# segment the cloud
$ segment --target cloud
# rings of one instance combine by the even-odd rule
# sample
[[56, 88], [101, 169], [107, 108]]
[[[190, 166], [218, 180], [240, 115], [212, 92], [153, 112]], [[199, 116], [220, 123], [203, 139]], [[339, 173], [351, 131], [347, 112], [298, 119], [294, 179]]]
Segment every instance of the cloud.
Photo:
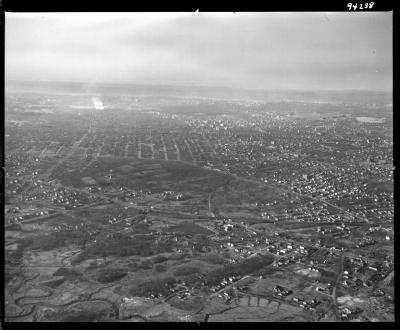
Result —
[[178, 84], [221, 85], [254, 88], [285, 88], [289, 85], [298, 89], [330, 89], [343, 88], [392, 89], [392, 13], [371, 13], [146, 13], [110, 13], [6, 14], [6, 79], [85, 80], [96, 79], [110, 82], [165, 83], [173, 82]]

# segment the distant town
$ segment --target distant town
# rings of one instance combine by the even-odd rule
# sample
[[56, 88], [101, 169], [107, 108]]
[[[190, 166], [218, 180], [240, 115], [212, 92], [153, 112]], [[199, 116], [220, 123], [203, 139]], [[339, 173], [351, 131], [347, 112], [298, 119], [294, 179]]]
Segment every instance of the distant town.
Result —
[[223, 98], [189, 97], [173, 94], [158, 95], [117, 91], [89, 95], [84, 92], [53, 90], [6, 93], [5, 132], [5, 217], [6, 265], [5, 320], [10, 321], [247, 321], [394, 321], [394, 271], [393, 124], [391, 103], [322, 102]]

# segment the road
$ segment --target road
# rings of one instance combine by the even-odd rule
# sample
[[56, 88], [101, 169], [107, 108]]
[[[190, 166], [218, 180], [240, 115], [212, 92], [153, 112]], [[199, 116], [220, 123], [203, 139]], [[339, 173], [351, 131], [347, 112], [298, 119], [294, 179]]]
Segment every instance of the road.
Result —
[[209, 212], [208, 212], [210, 217], [215, 218], [215, 215], [213, 211], [212, 213], [212, 207], [211, 202], [212, 194], [211, 192], [208, 196], [208, 206]]
[[337, 312], [337, 308], [336, 291], [337, 287], [339, 282], [342, 277], [344, 260], [345, 256], [343, 252], [341, 255], [340, 266], [336, 280], [332, 291], [332, 295], [331, 295], [334, 306], [334, 314], [336, 318], [337, 321], [339, 321], [339, 317]]
[[66, 155], [58, 161], [55, 165], [51, 167], [45, 172], [45, 176], [49, 176], [53, 171], [72, 156], [77, 150], [80, 144], [88, 135], [90, 131], [88, 130], [81, 138], [81, 139], [75, 142], [71, 148], [67, 155]]
[[181, 157], [179, 148], [178, 147], [177, 142], [174, 140], [173, 140], [176, 153], [177, 160], [180, 161], [181, 161]]
[[189, 144], [185, 138], [184, 142], [187, 148], [192, 159], [194, 164], [197, 164], [197, 161], [196, 161], [191, 149]]
[[[336, 205], [326, 201], [326, 200], [316, 197], [314, 197], [307, 195], [299, 193], [293, 191], [289, 186], [285, 185], [286, 189], [284, 189], [276, 185], [274, 185], [275, 188], [284, 192], [288, 192], [292, 194], [303, 198], [307, 198], [311, 200], [319, 202], [330, 206], [340, 211], [340, 212], [344, 213], [353, 218], [361, 218], [358, 216], [354, 216], [352, 213], [345, 209]], [[364, 221], [368, 222], [368, 219], [361, 217]]]
[[217, 291], [210, 295], [210, 297], [212, 297], [217, 295], [222, 292], [223, 292], [228, 289], [235, 285], [239, 284], [237, 283], [245, 279], [250, 277], [252, 275], [245, 275], [245, 276], [234, 282], [233, 282], [230, 284], [222, 288], [218, 291]]

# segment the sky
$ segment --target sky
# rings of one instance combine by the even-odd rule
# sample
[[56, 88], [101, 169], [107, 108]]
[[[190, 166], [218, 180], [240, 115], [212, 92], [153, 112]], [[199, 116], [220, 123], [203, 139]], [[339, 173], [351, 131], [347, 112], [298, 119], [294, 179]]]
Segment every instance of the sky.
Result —
[[5, 26], [5, 80], [74, 81], [88, 83], [121, 83], [175, 85], [218, 86], [258, 89], [331, 90], [357, 90], [392, 91], [392, 12], [291, 13], [6, 13]]

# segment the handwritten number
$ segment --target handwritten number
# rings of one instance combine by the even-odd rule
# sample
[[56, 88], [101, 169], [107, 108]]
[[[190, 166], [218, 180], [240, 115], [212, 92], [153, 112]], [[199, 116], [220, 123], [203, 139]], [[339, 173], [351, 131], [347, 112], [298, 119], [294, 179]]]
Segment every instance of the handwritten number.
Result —
[[359, 4], [357, 3], [355, 4], [351, 3], [347, 3], [347, 6], [350, 11], [352, 10], [355, 11], [358, 9], [361, 10], [368, 9], [372, 9], [374, 5], [374, 2], [369, 2], [371, 3], [363, 3]]

